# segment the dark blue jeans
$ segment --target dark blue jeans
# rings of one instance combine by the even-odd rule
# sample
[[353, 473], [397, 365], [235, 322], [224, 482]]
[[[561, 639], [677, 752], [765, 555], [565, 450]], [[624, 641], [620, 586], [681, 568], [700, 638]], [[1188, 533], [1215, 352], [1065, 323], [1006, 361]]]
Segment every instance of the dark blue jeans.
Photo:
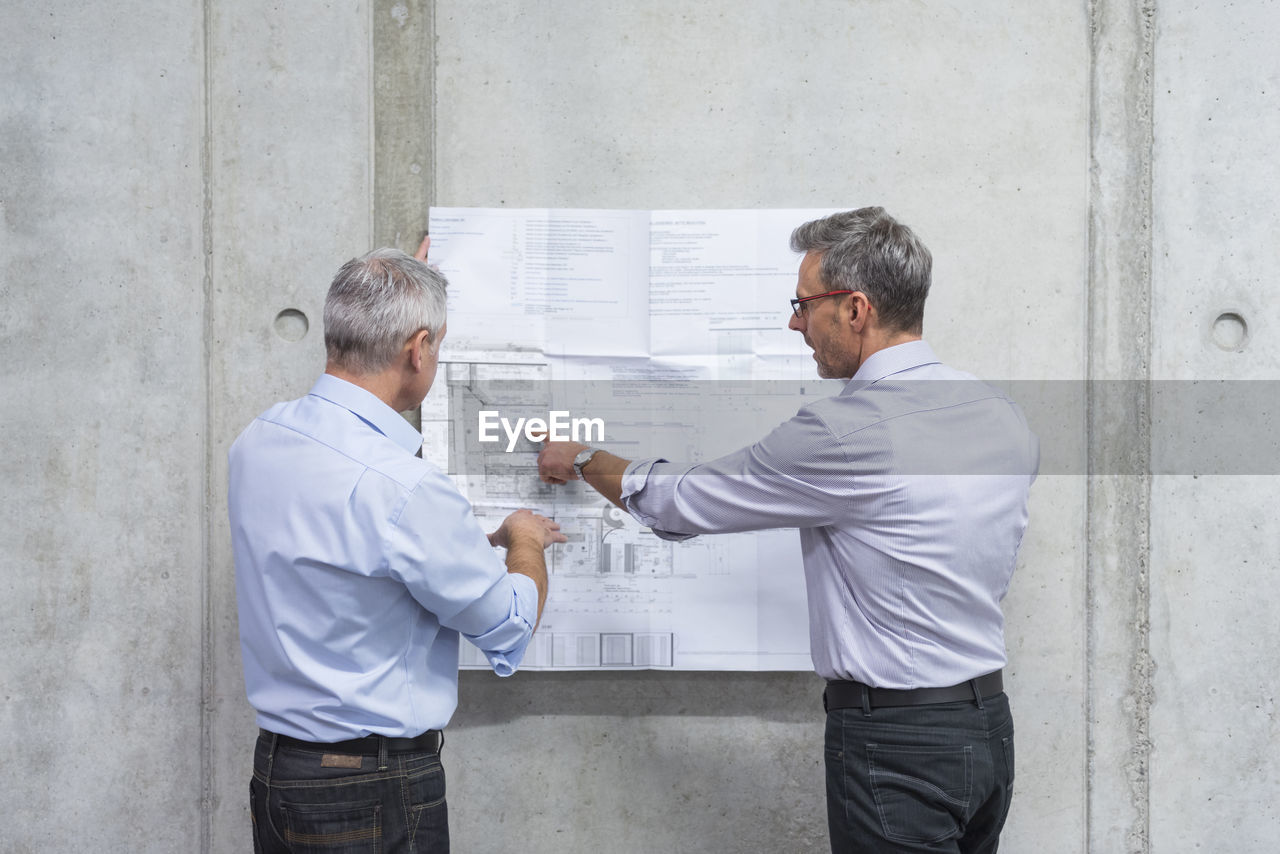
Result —
[[327, 755], [318, 745], [315, 749], [273, 744], [272, 736], [264, 735], [257, 740], [250, 789], [255, 854], [398, 854], [447, 854], [449, 847], [444, 773], [438, 752], [388, 753], [384, 770], [379, 768], [380, 756]]
[[946, 852], [950, 854], [990, 854], [996, 850], [1012, 797], [1014, 774], [1013, 724], [1006, 694], [983, 699], [982, 708], [974, 701], [918, 706], [872, 708], [869, 716], [860, 708], [832, 710], [827, 715], [825, 746], [829, 829], [833, 854], [856, 852]]

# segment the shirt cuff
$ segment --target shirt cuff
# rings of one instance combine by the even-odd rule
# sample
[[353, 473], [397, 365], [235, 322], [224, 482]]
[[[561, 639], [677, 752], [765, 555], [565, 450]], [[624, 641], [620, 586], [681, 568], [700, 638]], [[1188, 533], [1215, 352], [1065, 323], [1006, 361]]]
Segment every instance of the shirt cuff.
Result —
[[536, 621], [538, 596], [537, 587], [532, 578], [518, 573], [507, 573], [513, 590], [511, 609], [508, 617], [492, 629], [478, 636], [466, 635], [467, 639], [485, 655], [493, 671], [500, 677], [510, 676], [518, 669], [531, 639]]
[[624, 471], [621, 486], [621, 496], [624, 500], [633, 494], [643, 489], [649, 473], [655, 464], [668, 461], [661, 458], [653, 458], [644, 460], [634, 461], [629, 464]]
[[670, 532], [657, 528], [658, 518], [643, 511], [638, 505], [647, 484], [648, 479], [655, 465], [660, 463], [667, 464], [667, 460], [660, 458], [654, 458], [633, 462], [625, 469], [622, 480], [620, 497], [623, 505], [632, 517], [648, 528], [660, 539], [677, 542], [689, 539], [697, 535]]

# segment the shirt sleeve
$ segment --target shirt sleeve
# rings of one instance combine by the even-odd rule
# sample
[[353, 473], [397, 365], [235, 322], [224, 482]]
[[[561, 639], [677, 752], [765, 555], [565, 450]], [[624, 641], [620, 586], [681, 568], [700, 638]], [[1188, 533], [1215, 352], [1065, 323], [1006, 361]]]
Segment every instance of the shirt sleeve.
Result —
[[506, 619], [484, 634], [478, 635], [464, 634], [468, 640], [484, 653], [493, 671], [499, 676], [505, 677], [513, 674], [521, 663], [532, 635], [537, 613], [537, 588], [533, 579], [525, 575], [508, 573], [507, 577], [514, 588], [511, 610]]
[[522, 660], [536, 624], [537, 592], [535, 583], [527, 576], [509, 573], [479, 524], [468, 501], [443, 474], [430, 471], [409, 495], [391, 532], [388, 552], [388, 575], [403, 584], [418, 603], [437, 618], [441, 626], [458, 631], [484, 653], [495, 673], [503, 677], [514, 672]]
[[663, 539], [685, 539], [694, 535], [796, 527], [816, 527], [837, 521], [853, 495], [857, 468], [821, 417], [807, 407], [756, 443], [712, 461], [694, 465], [675, 465], [663, 459], [640, 460], [627, 467], [622, 482], [622, 500], [631, 515]]

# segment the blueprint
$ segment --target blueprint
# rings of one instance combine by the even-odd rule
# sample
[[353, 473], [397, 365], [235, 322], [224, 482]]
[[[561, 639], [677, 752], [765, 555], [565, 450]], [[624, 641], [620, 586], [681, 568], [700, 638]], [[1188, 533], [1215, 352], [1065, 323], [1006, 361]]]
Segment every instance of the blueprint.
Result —
[[[603, 447], [631, 460], [659, 456], [677, 463], [714, 458], [758, 439], [808, 401], [836, 393], [839, 385], [817, 379], [809, 349], [786, 328], [800, 258], [787, 247], [794, 226], [831, 211], [594, 211], [436, 208], [431, 213], [431, 260], [449, 279], [448, 324], [439, 374], [422, 408], [423, 456], [447, 472], [473, 505], [487, 531], [522, 506], [557, 519], [569, 541], [547, 550], [550, 591], [543, 617], [522, 665], [524, 669], [810, 670], [805, 586], [795, 530], [662, 540], [580, 482], [545, 485], [537, 477], [537, 443], [510, 426], [548, 421], [566, 429], [565, 436]], [[488, 667], [479, 651], [464, 643], [460, 663], [465, 667]], [[570, 424], [592, 435], [566, 435]]]

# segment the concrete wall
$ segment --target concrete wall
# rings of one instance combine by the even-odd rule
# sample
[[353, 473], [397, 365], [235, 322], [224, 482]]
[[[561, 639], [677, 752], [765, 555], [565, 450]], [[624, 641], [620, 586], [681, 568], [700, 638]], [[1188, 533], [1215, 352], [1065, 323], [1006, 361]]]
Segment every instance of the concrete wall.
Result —
[[202, 748], [205, 660], [206, 509], [209, 498], [206, 369], [203, 140], [205, 136], [203, 32], [200, 4], [180, 1], [152, 9], [141, 3], [4, 5], [0, 12], [0, 417], [4, 429], [0, 464], [0, 587], [0, 850], [7, 852], [97, 850], [183, 851], [198, 843], [208, 751]]
[[[1150, 655], [1154, 671], [1150, 681], [1150, 837], [1153, 850], [1274, 851], [1280, 838], [1280, 723], [1276, 707], [1280, 667], [1280, 589], [1275, 582], [1280, 565], [1275, 507], [1280, 506], [1280, 478], [1254, 475], [1214, 458], [1239, 449], [1210, 446], [1198, 473], [1186, 470], [1153, 479], [1151, 492]], [[1260, 0], [1247, 0], [1211, 10], [1187, 0], [1162, 3], [1155, 17], [1155, 61], [1153, 69], [1152, 251], [1151, 375], [1161, 380], [1224, 379], [1257, 387], [1271, 431], [1279, 402], [1266, 380], [1280, 379], [1280, 309], [1274, 272], [1280, 267], [1280, 167], [1273, 142], [1280, 138], [1280, 54], [1268, 47], [1280, 28], [1280, 6]], [[1275, 475], [1274, 456], [1259, 457], [1257, 470]], [[1244, 322], [1244, 340], [1238, 339], [1232, 314]]]
[[[828, 0], [615, 3], [490, 0], [156, 4], [111, 0], [89, 7], [56, 1], [0, 7], [0, 400], [6, 452], [0, 459], [0, 627], [9, 649], [0, 673], [0, 852], [79, 850], [229, 852], [247, 850], [246, 784], [253, 727], [240, 676], [225, 508], [225, 449], [245, 422], [271, 402], [303, 393], [321, 366], [320, 305], [335, 267], [375, 244], [416, 245], [429, 204], [664, 208], [883, 204], [921, 232], [937, 259], [926, 335], [947, 361], [985, 376], [1085, 389], [1041, 430], [1088, 458], [1053, 466], [1034, 489], [1031, 527], [1006, 608], [1018, 745], [1018, 795], [1003, 846], [1013, 852], [1271, 851], [1280, 832], [1276, 683], [1275, 476], [1228, 476], [1214, 467], [1142, 475], [1162, 453], [1162, 411], [1145, 380], [1276, 380], [1277, 167], [1269, 145], [1280, 133], [1280, 63], [1270, 45], [1280, 12], [1262, 0], [1211, 9], [1187, 1], [969, 5]], [[506, 680], [467, 672], [445, 752], [456, 851], [824, 851], [819, 682], [812, 674], [528, 673]]]

